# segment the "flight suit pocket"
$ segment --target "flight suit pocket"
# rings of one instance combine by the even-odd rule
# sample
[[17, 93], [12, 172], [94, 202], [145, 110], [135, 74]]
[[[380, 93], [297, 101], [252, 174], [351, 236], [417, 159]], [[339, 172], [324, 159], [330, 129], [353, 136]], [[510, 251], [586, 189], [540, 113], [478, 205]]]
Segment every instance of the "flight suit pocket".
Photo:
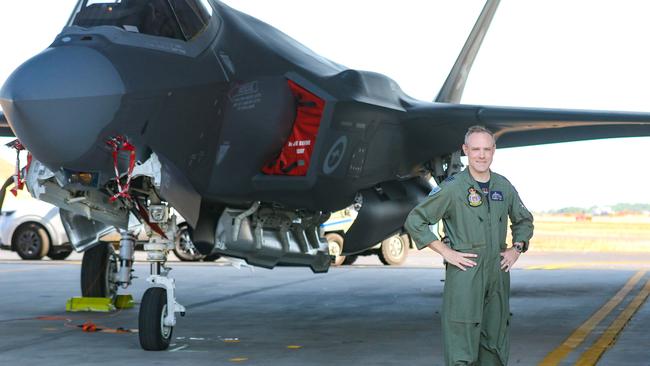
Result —
[[507, 232], [508, 218], [507, 211], [504, 211], [499, 218], [498, 231], [499, 235], [498, 242], [500, 245], [501, 250], [505, 250], [507, 247], [506, 238], [507, 240]]
[[483, 283], [482, 272], [479, 268], [481, 261], [477, 258], [479, 264], [476, 266], [463, 271], [454, 266], [450, 265], [447, 267], [444, 292], [446, 309], [445, 310], [449, 316], [449, 320], [457, 322], [474, 323], [480, 323], [482, 318], [483, 302], [482, 290], [481, 288]]

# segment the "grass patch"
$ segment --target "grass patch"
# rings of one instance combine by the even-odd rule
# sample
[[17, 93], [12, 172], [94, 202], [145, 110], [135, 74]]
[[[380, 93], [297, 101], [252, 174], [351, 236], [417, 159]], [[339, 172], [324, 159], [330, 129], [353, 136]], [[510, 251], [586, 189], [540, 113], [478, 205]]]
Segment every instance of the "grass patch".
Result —
[[530, 244], [531, 251], [572, 251], [629, 252], [650, 252], [650, 216], [601, 216], [588, 218], [562, 215], [535, 215], [535, 232]]

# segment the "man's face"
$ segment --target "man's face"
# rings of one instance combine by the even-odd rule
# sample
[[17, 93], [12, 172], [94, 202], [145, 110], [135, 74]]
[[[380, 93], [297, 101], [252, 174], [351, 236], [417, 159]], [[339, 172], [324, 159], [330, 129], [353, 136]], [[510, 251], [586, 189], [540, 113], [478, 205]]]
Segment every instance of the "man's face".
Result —
[[470, 168], [478, 173], [484, 173], [488, 171], [492, 162], [495, 149], [495, 144], [493, 138], [488, 133], [480, 132], [470, 134], [467, 144], [463, 144], [463, 150], [467, 157]]

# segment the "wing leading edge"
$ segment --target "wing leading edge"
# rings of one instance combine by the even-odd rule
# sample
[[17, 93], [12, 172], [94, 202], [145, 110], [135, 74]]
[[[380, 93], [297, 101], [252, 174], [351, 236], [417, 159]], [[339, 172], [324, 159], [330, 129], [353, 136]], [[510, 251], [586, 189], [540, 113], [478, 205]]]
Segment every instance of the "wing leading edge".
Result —
[[547, 109], [500, 107], [479, 107], [477, 111], [478, 119], [482, 124], [496, 132], [500, 147], [511, 147], [607, 138], [646, 136], [650, 136], [650, 113], [613, 111], [579, 110]]

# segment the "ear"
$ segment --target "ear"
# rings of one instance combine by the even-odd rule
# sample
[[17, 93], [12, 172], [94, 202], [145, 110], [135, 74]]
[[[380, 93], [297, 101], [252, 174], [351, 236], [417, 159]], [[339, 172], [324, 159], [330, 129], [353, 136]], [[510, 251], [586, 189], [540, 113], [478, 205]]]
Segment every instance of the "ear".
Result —
[[469, 147], [465, 144], [463, 144], [462, 147], [463, 153], [466, 155], [464, 156], [468, 156]]

